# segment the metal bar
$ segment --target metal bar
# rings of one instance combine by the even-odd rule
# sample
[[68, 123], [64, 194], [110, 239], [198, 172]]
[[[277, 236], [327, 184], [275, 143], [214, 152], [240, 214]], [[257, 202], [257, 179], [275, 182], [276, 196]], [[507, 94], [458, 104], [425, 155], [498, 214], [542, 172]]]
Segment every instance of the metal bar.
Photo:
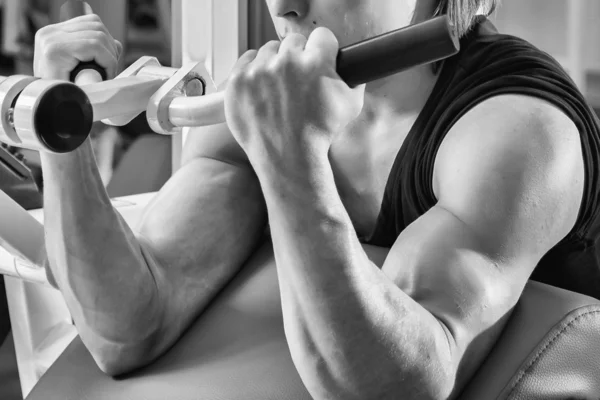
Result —
[[220, 91], [209, 95], [196, 97], [179, 97], [174, 99], [169, 106], [169, 118], [172, 124], [179, 127], [197, 127], [213, 125], [225, 122], [224, 101], [224, 92]]
[[[181, 67], [183, 59], [183, 46], [182, 42], [183, 38], [183, 30], [182, 26], [183, 10], [182, 0], [171, 0], [171, 36], [171, 65], [174, 67]], [[171, 174], [173, 175], [180, 169], [183, 149], [185, 127], [182, 133], [172, 135], [171, 148], [172, 161], [171, 162]]]
[[136, 116], [146, 110], [149, 98], [165, 83], [164, 79], [154, 78], [139, 76], [130, 77], [84, 85], [81, 88], [89, 98], [94, 111], [94, 121], [100, 121], [110, 118], [132, 115]]
[[125, 124], [147, 109], [148, 101], [165, 82], [179, 70], [175, 68], [156, 66], [145, 66], [138, 71], [136, 75], [119, 77], [109, 81], [99, 82], [97, 77], [92, 74], [88, 77], [96, 80], [91, 83], [82, 80], [80, 87], [86, 93], [93, 107], [94, 122], [101, 121], [112, 126], [120, 126]]

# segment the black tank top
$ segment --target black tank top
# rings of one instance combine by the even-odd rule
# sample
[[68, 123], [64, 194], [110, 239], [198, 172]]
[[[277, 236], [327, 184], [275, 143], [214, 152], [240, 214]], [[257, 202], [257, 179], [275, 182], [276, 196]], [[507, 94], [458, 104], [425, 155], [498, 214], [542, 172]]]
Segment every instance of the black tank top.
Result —
[[405, 228], [435, 205], [437, 201], [432, 187], [434, 163], [437, 152], [446, 134], [457, 120], [477, 104], [493, 96], [504, 94], [517, 94], [537, 97], [555, 105], [574, 121], [580, 133], [585, 167], [585, 186], [583, 199], [576, 224], [570, 233], [544, 256], [534, 271], [531, 279], [598, 298], [600, 299], [600, 253], [597, 241], [600, 231], [599, 201], [600, 195], [600, 123], [595, 113], [568, 75], [555, 59], [522, 39], [508, 35], [500, 34], [489, 20], [481, 16], [470, 33], [461, 39], [461, 51], [444, 62], [437, 82], [425, 106], [412, 127], [395, 160], [386, 186], [381, 208], [374, 232], [367, 244], [390, 248]]

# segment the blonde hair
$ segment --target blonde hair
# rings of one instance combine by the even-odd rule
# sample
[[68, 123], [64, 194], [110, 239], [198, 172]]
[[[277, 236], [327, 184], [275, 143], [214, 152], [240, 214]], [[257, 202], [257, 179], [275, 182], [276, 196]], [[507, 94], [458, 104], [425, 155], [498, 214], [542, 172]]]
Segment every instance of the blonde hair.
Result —
[[468, 33], [472, 27], [475, 20], [476, 16], [482, 14], [487, 16], [491, 15], [499, 4], [501, 0], [438, 0], [433, 16], [447, 15], [456, 28], [460, 38]]

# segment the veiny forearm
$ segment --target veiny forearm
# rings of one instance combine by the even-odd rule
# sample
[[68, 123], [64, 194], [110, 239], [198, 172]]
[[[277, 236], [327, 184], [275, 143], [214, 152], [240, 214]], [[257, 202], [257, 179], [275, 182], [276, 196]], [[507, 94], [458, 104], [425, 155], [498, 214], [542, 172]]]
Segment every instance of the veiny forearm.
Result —
[[136, 237], [112, 205], [101, 180], [89, 141], [72, 153], [62, 155], [42, 154], [42, 163], [44, 174], [44, 206], [46, 241], [50, 267], [58, 286], [63, 294], [82, 337], [103, 346], [124, 348], [134, 344], [131, 340], [142, 341], [155, 330], [159, 311], [156, 307], [156, 287], [151, 273], [145, 261]]
[[335, 189], [332, 172], [326, 166], [307, 181], [297, 182], [275, 176], [261, 179], [267, 204], [280, 283], [286, 333], [295, 364], [314, 398], [333, 399], [362, 399], [367, 398], [390, 399], [429, 399], [446, 398], [450, 381], [447, 375], [450, 354], [446, 335], [438, 321], [425, 309], [403, 292], [369, 260], [355, 233], [351, 222]]

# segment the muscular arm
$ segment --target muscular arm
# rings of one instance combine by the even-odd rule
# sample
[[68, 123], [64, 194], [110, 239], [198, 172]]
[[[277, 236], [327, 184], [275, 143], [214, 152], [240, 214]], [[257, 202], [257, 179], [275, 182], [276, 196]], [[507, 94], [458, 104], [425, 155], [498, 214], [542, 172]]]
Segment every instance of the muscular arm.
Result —
[[221, 125], [191, 134], [184, 150], [183, 166], [167, 183], [147, 207], [139, 227], [134, 232], [112, 206], [100, 178], [89, 142], [72, 154], [42, 156], [45, 179], [45, 226], [50, 268], [71, 312], [81, 337], [100, 367], [110, 375], [120, 374], [147, 364], [168, 349], [251, 254], [262, 235], [266, 220], [264, 202], [257, 179], [244, 160], [244, 155], [225, 126]]
[[534, 99], [510, 96], [491, 99], [474, 108], [453, 127], [441, 147], [436, 161], [434, 186], [439, 203], [402, 232], [380, 267], [373, 262], [358, 241], [350, 220], [336, 192], [333, 175], [326, 161], [309, 169], [316, 173], [307, 180], [291, 182], [261, 176], [273, 237], [274, 249], [280, 281], [285, 327], [293, 359], [307, 388], [315, 398], [374, 399], [453, 399], [471, 378], [492, 347], [519, 298], [532, 271], [543, 255], [566, 235], [574, 226], [583, 192], [583, 167], [579, 137], [575, 125], [554, 107]]

